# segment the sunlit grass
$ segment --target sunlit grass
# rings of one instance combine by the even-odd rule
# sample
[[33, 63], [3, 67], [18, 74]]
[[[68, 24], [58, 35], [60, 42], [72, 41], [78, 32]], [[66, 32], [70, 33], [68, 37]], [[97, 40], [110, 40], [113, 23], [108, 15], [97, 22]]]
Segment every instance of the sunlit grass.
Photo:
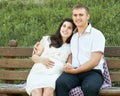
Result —
[[120, 21], [119, 16], [120, 18], [120, 5], [119, 7], [120, 1], [118, 0], [0, 0], [0, 37], [1, 43], [0, 41], [0, 46], [8, 46], [8, 43], [10, 39], [14, 39], [18, 41], [18, 45], [21, 46], [33, 46], [34, 43], [38, 41], [43, 37], [41, 36], [48, 35], [54, 33], [57, 29], [58, 26], [62, 19], [69, 17], [71, 18], [71, 11], [73, 6], [79, 3], [82, 3], [88, 6], [89, 6], [91, 15], [91, 16], [90, 22], [93, 24], [91, 25], [102, 31], [105, 36], [106, 40], [106, 46], [120, 46], [120, 38], [119, 40], [120, 34], [120, 26], [119, 28]]

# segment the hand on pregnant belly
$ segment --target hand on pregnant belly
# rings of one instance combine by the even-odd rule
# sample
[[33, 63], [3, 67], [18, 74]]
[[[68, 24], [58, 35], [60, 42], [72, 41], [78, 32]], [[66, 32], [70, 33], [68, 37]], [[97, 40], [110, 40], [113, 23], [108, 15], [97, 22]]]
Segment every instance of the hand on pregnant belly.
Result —
[[54, 62], [54, 66], [52, 66], [52, 67], [47, 69], [48, 72], [46, 73], [51, 74], [59, 74], [63, 71], [64, 63], [59, 60], [52, 58], [49, 59]]
[[[42, 60], [44, 61], [44, 65], [42, 61], [42, 63], [35, 63], [31, 71], [32, 72], [36, 74], [37, 73], [38, 74], [42, 74], [40, 73], [45, 74], [60, 74], [63, 70], [64, 63], [59, 60], [52, 58], [48, 58], [50, 59], [46, 59]], [[50, 61], [52, 61], [48, 63], [50, 64], [47, 64], [47, 61]], [[54, 63], [53, 64], [53, 62], [54, 62]]]
[[55, 62], [51, 60], [48, 58], [42, 58], [42, 62], [46, 67], [47, 68], [52, 68], [53, 67]]

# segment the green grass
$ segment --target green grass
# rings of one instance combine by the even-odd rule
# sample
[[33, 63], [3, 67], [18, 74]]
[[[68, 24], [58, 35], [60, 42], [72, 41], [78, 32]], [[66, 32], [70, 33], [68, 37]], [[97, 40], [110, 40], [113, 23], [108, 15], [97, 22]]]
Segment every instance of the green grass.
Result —
[[91, 17], [90, 21], [94, 27], [95, 27], [102, 31], [105, 36], [106, 40], [106, 46], [120, 46], [120, 38], [119, 40], [120, 34], [120, 26], [119, 28], [120, 21], [119, 16], [120, 18], [120, 1], [118, 0], [0, 0], [0, 37], [1, 43], [0, 41], [0, 46], [8, 46], [8, 44], [9, 40], [13, 39], [17, 40], [18, 44], [18, 46], [32, 46], [38, 41], [42, 38], [42, 36], [51, 34], [55, 33], [56, 30], [61, 20], [67, 17], [71, 17], [71, 11], [73, 6], [80, 3], [84, 4], [90, 7]]

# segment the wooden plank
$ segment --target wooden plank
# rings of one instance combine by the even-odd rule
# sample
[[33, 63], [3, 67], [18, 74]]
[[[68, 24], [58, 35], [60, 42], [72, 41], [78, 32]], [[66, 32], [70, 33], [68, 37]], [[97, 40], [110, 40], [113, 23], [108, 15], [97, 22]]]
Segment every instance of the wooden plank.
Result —
[[[31, 59], [0, 59], [0, 68], [31, 68], [33, 65], [34, 64]], [[107, 60], [107, 62], [109, 69], [120, 69], [120, 60], [119, 59], [115, 59], [114, 61], [114, 59], [112, 60], [108, 59], [110, 60]]]
[[105, 47], [105, 56], [111, 56], [116, 57], [120, 57], [120, 46], [115, 46], [117, 47], [113, 46], [115, 47], [111, 46], [113, 47]]
[[[0, 56], [31, 56], [33, 49], [32, 47], [27, 48], [29, 47], [0, 47]], [[110, 47], [106, 46], [105, 49], [105, 56], [116, 56], [114, 57], [120, 56], [120, 46], [115, 46], [117, 47], [113, 46], [115, 47]]]
[[108, 59], [110, 60], [106, 60], [108, 65], [108, 68], [111, 69], [120, 69], [120, 59]]
[[118, 71], [114, 72], [110, 72], [110, 75], [112, 82], [120, 82], [120, 72]]
[[32, 60], [30, 59], [0, 59], [0, 68], [31, 68], [33, 65], [34, 64]]
[[101, 89], [99, 93], [99, 96], [120, 96], [120, 87], [111, 87], [109, 88]]
[[33, 48], [29, 48], [25, 47], [27, 48], [19, 47], [8, 47], [10, 48], [5, 47], [1, 47], [0, 50], [0, 56], [31, 56], [32, 54]]
[[[120, 47], [106, 47], [105, 50], [105, 56], [109, 57], [117, 57], [117, 59], [115, 58], [110, 59], [112, 58], [108, 59], [110, 60], [107, 59], [107, 61], [109, 69], [115, 69], [113, 68], [117, 69], [117, 71], [116, 72], [111, 71], [110, 74], [112, 81], [113, 82], [120, 82], [120, 71], [119, 73], [118, 69], [120, 69], [120, 59], [118, 59], [120, 56]], [[23, 59], [25, 58], [17, 59], [6, 59], [0, 58], [0, 68], [31, 68], [33, 66], [33, 62], [29, 59], [31, 58]], [[29, 75], [29, 70], [20, 70], [22, 71], [15, 70], [11, 71], [13, 70], [0, 70], [0, 78], [3, 80], [26, 80], [28, 73]], [[21, 57], [27, 56], [31, 57], [33, 48], [22, 48], [18, 47], [16, 48], [12, 47], [14, 48], [0, 48], [0, 56], [23, 56]], [[11, 87], [7, 85], [6, 87], [1, 87], [1, 84], [0, 86], [0, 93], [11, 93], [9, 94], [16, 93], [24, 93], [26, 92], [25, 89], [21, 89], [20, 87], [17, 89], [16, 85], [11, 85]], [[120, 87], [113, 88], [113, 87], [109, 89], [100, 90], [100, 96], [112, 96], [110, 95], [116, 96], [120, 96]]]
[[[0, 93], [1, 93], [5, 94], [3, 93], [15, 94], [21, 93], [22, 94], [26, 94], [26, 91], [24, 87], [26, 86], [23, 84], [24, 85], [20, 84], [0, 84]], [[1, 95], [0, 94], [0, 96], [1, 96]]]
[[11, 71], [7, 70], [1, 70], [0, 73], [0, 79], [3, 80], [26, 80], [27, 76], [29, 72], [28, 70], [26, 71], [20, 71], [12, 70], [14, 71], [10, 70]]

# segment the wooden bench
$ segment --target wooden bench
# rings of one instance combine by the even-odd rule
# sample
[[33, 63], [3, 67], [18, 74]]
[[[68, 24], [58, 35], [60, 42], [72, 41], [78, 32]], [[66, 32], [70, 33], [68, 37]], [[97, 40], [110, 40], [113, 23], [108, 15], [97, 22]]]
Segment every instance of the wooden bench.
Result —
[[100, 96], [120, 96], [120, 46], [116, 47], [106, 47], [105, 50], [105, 57], [107, 61], [108, 66], [110, 74], [110, 75], [112, 82], [113, 87], [105, 89], [100, 90]]
[[[0, 79], [2, 83], [0, 83], [0, 94], [7, 94], [5, 93], [10, 94], [23, 94], [23, 96], [27, 94], [26, 93], [25, 89], [21, 87], [22, 84], [24, 84], [24, 83], [26, 79], [30, 69], [33, 65], [33, 62], [31, 60], [32, 50], [34, 49], [30, 48], [23, 48], [13, 47], [9, 48], [1, 47], [0, 50]], [[21, 85], [16, 85], [17, 83], [21, 84]], [[9, 83], [13, 83], [14, 84], [9, 84]]]
[[[19, 86], [19, 84], [20, 84], [24, 83], [31, 67], [33, 66], [33, 62], [31, 60], [32, 48], [28, 48], [12, 47], [0, 47], [0, 94], [22, 94], [23, 96], [27, 96], [25, 89]], [[110, 72], [110, 74], [113, 84], [116, 85], [119, 84], [119, 86], [120, 86], [120, 46], [118, 47], [106, 47], [105, 52], [105, 56], [107, 60], [108, 65]], [[120, 87], [118, 87], [112, 87], [112, 88], [100, 90], [100, 95], [98, 96], [120, 96]], [[7, 82], [11, 83], [13, 84], [8, 84]], [[13, 80], [15, 82], [10, 82]], [[114, 84], [115, 83], [113, 82], [118, 83], [116, 84]], [[15, 85], [17, 84], [18, 82], [18, 85]], [[4, 80], [6, 81], [3, 81]]]

